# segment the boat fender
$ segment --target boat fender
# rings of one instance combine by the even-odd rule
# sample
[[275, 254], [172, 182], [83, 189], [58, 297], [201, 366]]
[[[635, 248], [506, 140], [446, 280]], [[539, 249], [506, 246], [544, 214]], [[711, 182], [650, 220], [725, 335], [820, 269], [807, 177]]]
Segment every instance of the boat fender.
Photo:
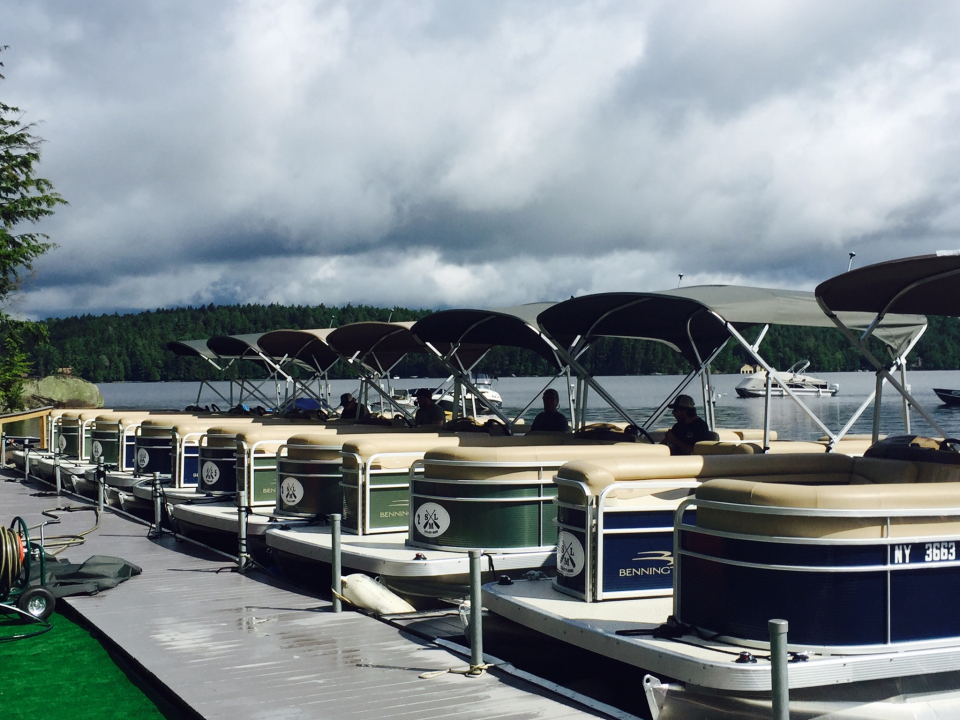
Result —
[[415, 608], [407, 602], [370, 577], [362, 574], [351, 574], [341, 579], [343, 598], [357, 607], [371, 611], [377, 614], [394, 614], [415, 612]]

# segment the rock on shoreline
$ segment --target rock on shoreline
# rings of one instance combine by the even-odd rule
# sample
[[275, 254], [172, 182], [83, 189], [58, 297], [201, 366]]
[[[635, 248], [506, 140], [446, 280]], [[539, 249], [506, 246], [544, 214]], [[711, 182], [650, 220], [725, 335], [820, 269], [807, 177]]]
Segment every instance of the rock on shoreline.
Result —
[[41, 378], [25, 378], [23, 389], [23, 399], [24, 407], [28, 409], [47, 406], [81, 408], [103, 408], [103, 398], [97, 386], [80, 378], [67, 375], [52, 375]]

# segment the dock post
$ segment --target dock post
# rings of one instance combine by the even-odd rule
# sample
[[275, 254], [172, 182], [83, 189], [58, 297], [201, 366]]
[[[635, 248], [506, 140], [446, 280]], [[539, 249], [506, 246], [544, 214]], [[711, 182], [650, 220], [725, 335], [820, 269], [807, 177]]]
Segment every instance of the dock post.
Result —
[[469, 550], [470, 590], [470, 639], [471, 645], [470, 674], [477, 674], [482, 672], [484, 667], [482, 640], [481, 559], [481, 550]]
[[60, 451], [58, 447], [54, 452], [54, 472], [56, 491], [58, 498], [62, 493], [61, 459]]
[[247, 498], [247, 494], [246, 490], [239, 490], [237, 494], [238, 532], [238, 572], [242, 573], [246, 571], [249, 557], [247, 543], [247, 514], [246, 510]]
[[154, 526], [151, 534], [155, 537], [160, 535], [162, 531], [161, 529], [162, 509], [161, 497], [160, 472], [153, 472], [152, 496], [154, 507]]
[[771, 693], [773, 716], [774, 720], [789, 720], [789, 694], [787, 640], [788, 622], [785, 620], [776, 619], [768, 621], [771, 655]]
[[332, 608], [334, 613], [340, 613], [342, 609], [340, 594], [343, 589], [341, 579], [342, 572], [341, 559], [341, 522], [342, 516], [338, 513], [330, 514], [332, 546], [331, 571]]
[[96, 478], [97, 488], [97, 505], [98, 511], [103, 512], [104, 508], [105, 482], [105, 469], [103, 456], [102, 455], [97, 458]]

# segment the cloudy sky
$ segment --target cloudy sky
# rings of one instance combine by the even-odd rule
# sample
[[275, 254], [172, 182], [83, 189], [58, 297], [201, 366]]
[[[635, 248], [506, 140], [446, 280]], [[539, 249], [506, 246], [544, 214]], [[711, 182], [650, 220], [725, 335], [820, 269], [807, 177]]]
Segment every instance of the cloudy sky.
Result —
[[31, 317], [215, 303], [256, 302], [491, 307], [610, 290], [652, 290], [711, 281], [807, 289], [846, 268], [848, 251], [861, 264], [960, 245], [960, 4], [927, 2], [567, 2], [163, 1], [0, 0], [0, 45], [6, 44], [0, 99], [21, 108], [46, 140], [41, 171], [70, 203], [42, 226], [61, 247], [42, 259], [12, 310]]

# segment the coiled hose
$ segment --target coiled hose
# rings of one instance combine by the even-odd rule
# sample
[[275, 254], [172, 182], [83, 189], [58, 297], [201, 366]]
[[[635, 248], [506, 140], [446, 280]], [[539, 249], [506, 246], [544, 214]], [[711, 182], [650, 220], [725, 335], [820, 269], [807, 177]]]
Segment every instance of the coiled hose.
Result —
[[0, 601], [7, 595], [22, 572], [26, 549], [21, 535], [11, 528], [0, 526]]

